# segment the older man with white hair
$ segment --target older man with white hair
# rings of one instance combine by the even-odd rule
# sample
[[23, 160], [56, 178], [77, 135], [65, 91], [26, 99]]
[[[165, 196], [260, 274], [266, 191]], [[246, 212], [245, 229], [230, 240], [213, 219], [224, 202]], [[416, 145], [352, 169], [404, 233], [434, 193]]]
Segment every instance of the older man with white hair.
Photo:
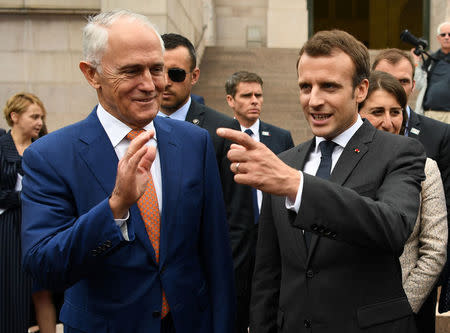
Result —
[[[437, 39], [441, 46], [439, 50], [426, 59], [416, 72], [415, 76], [416, 84], [416, 89], [422, 90], [417, 100], [416, 108], [419, 112], [423, 109], [425, 115], [440, 121], [450, 124], [450, 96], [449, 92], [450, 72], [450, 22], [442, 22], [437, 29]], [[420, 63], [420, 57], [415, 56], [417, 63]]]
[[24, 265], [43, 288], [66, 288], [65, 301], [60, 316], [65, 332], [228, 333], [234, 329], [235, 301], [233, 269], [221, 185], [213, 146], [208, 132], [188, 123], [160, 117], [156, 117], [165, 85], [163, 40], [146, 17], [128, 11], [120, 10], [102, 13], [90, 19], [83, 32], [84, 60], [80, 62], [80, 68], [88, 82], [96, 90], [99, 103], [85, 120], [52, 133], [37, 141], [28, 148], [23, 159], [24, 178], [22, 195], [23, 209], [22, 232]]

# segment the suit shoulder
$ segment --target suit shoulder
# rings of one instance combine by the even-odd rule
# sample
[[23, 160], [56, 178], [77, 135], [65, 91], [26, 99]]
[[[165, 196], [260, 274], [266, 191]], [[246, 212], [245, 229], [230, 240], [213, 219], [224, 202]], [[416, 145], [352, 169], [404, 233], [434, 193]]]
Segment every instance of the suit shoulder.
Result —
[[282, 135], [291, 136], [291, 132], [285, 129], [268, 123], [261, 121], [261, 128], [264, 129], [264, 127], [268, 129], [272, 132], [277, 133], [277, 135]]
[[411, 151], [415, 151], [425, 155], [425, 151], [423, 146], [420, 141], [413, 138], [408, 137], [387, 132], [379, 130], [375, 130], [373, 143], [379, 148], [384, 150], [388, 150], [395, 151], [399, 149], [403, 149]]
[[230, 127], [233, 122], [233, 118], [230, 117], [225, 114], [215, 110], [207, 106], [203, 105], [198, 105], [204, 110], [205, 114], [205, 121], [213, 121], [216, 123], [222, 125], [219, 127]]
[[437, 131], [440, 135], [444, 135], [448, 137], [450, 136], [450, 125], [440, 121], [421, 115], [416, 115], [418, 116], [421, 122], [421, 131], [427, 132], [425, 134], [425, 135], [429, 135], [437, 137], [438, 136], [436, 133]]

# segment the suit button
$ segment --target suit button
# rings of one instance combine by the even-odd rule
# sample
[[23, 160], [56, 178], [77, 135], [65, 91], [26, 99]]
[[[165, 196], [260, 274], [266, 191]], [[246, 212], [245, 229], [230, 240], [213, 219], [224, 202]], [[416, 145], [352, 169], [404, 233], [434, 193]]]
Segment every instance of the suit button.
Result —
[[153, 311], [152, 315], [154, 319], [155, 318], [159, 318], [161, 316], [161, 312], [159, 311]]
[[311, 321], [309, 320], [304, 320], [304, 324], [305, 328], [310, 328], [311, 326]]
[[336, 238], [337, 234], [334, 232], [332, 232], [330, 236], [332, 238]]
[[314, 223], [311, 227], [312, 232], [313, 231], [317, 231], [318, 230], [318, 226], [315, 224]]
[[325, 236], [330, 237], [331, 233], [332, 232], [328, 229], [326, 229], [324, 233]]
[[307, 270], [306, 275], [308, 278], [312, 278], [314, 275], [314, 273], [312, 269], [308, 269], [310, 270]]
[[91, 251], [92, 255], [93, 256], [97, 256], [98, 255], [98, 251], [94, 249], [94, 250]]
[[107, 247], [110, 247], [112, 244], [113, 243], [109, 240], [108, 240], [104, 242]]
[[321, 234], [323, 234], [325, 230], [326, 229], [322, 226], [321, 225], [318, 229], [318, 232]]

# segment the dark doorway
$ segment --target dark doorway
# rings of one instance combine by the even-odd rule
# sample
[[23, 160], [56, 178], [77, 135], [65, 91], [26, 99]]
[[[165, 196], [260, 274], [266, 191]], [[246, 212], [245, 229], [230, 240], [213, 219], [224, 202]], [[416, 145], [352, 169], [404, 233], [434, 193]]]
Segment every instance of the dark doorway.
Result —
[[335, 28], [347, 31], [364, 43], [368, 48], [377, 49], [392, 47], [404, 49], [410, 49], [412, 46], [401, 41], [399, 37], [401, 32], [406, 29], [415, 35], [419, 37], [423, 36], [424, 1], [430, 1], [428, 0], [319, 0], [313, 0], [313, 32]]

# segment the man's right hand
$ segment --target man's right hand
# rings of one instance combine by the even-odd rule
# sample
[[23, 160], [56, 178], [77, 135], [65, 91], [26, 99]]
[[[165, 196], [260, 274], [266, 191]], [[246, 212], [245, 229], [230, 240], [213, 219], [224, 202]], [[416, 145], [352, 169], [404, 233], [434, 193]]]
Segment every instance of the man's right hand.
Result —
[[243, 132], [225, 128], [220, 128], [216, 131], [218, 135], [236, 143], [231, 145], [230, 149], [227, 156], [231, 163], [230, 168], [235, 174], [234, 178], [235, 182], [251, 186], [265, 192], [276, 195], [288, 197], [291, 201], [295, 201], [300, 183], [301, 172], [289, 166], [282, 161], [267, 147], [262, 143], [254, 141], [249, 135]]
[[120, 219], [125, 217], [129, 209], [145, 192], [148, 180], [151, 175], [150, 168], [156, 156], [156, 147], [150, 147], [145, 144], [154, 136], [154, 131], [145, 131], [132, 140], [125, 154], [118, 164], [116, 180], [115, 186], [109, 201], [112, 212], [115, 219]]

